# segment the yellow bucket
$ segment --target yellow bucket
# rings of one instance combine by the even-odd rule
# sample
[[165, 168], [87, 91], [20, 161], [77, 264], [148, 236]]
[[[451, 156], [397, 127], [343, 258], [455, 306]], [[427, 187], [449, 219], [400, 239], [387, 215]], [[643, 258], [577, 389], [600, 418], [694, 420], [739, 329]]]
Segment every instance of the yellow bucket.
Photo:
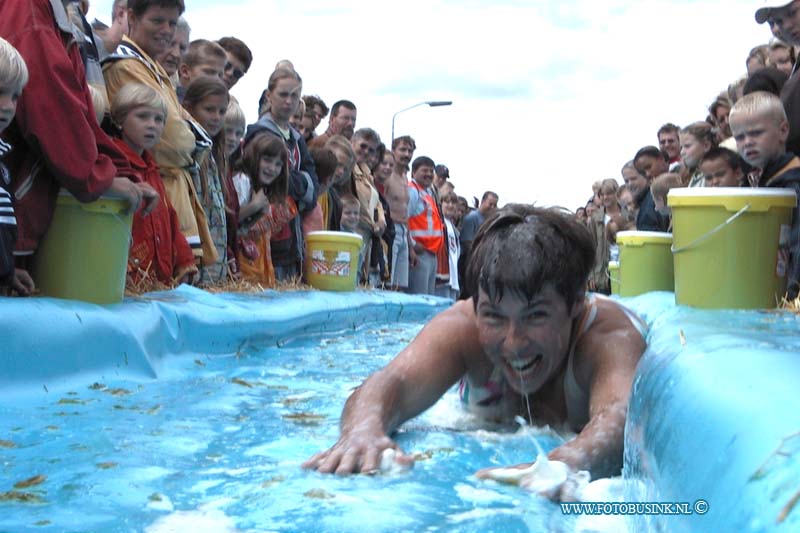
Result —
[[620, 265], [618, 261], [610, 261], [608, 264], [608, 270], [610, 282], [611, 295], [620, 295]]
[[785, 294], [789, 237], [793, 209], [798, 202], [794, 191], [786, 189], [714, 188], [672, 189], [668, 195], [668, 205], [672, 208], [674, 241], [675, 287], [676, 303], [709, 309], [726, 308], [749, 309], [774, 308]]
[[63, 192], [58, 197], [53, 219], [35, 255], [32, 273], [37, 286], [43, 295], [103, 304], [119, 303], [123, 300], [131, 235], [132, 215], [123, 214], [128, 205], [125, 200], [105, 198], [89, 203], [81, 203], [69, 193]]
[[306, 279], [314, 287], [321, 290], [334, 291], [353, 291], [356, 287], [362, 241], [361, 236], [354, 233], [329, 231], [318, 231], [308, 233], [306, 237]]
[[619, 295], [625, 297], [629, 297], [652, 291], [674, 291], [673, 263], [671, 251], [672, 237], [670, 233], [643, 231], [622, 231], [617, 234], [617, 242], [620, 248], [619, 261]]

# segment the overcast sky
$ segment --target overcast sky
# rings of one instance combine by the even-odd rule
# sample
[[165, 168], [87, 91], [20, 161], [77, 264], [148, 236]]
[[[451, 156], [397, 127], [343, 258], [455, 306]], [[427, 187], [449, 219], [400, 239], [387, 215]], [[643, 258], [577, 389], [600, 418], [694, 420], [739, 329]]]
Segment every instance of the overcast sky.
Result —
[[[329, 105], [340, 99], [351, 99], [358, 107], [357, 127], [373, 127], [389, 145], [394, 112], [426, 100], [453, 100], [452, 107], [419, 107], [396, 116], [396, 135], [410, 134], [417, 140], [417, 155], [427, 155], [449, 166], [457, 193], [469, 198], [489, 189], [499, 193], [501, 204], [515, 200], [576, 208], [591, 195], [591, 182], [608, 177], [620, 180], [619, 169], [642, 146], [656, 143], [656, 130], [667, 121], [682, 125], [705, 118], [707, 107], [721, 90], [745, 72], [745, 60], [751, 47], [769, 41], [769, 29], [754, 22], [755, 2], [743, 0], [559, 0], [433, 0], [381, 1], [263, 0], [187, 1], [186, 17], [192, 28], [192, 39], [237, 36], [248, 44], [256, 57], [250, 71], [233, 90], [251, 123], [257, 118], [257, 101], [277, 60], [290, 58], [304, 81], [303, 92], [320, 95]], [[108, 22], [111, 2], [91, 0], [92, 15]]]

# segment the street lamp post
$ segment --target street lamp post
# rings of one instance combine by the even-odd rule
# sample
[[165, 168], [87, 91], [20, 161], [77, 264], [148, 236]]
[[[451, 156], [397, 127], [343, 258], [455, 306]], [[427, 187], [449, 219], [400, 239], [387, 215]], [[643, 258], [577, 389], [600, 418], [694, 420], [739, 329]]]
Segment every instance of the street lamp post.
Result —
[[391, 135], [392, 145], [395, 137], [395, 119], [397, 115], [401, 113], [420, 106], [427, 105], [431, 107], [435, 107], [448, 106], [452, 105], [452, 101], [424, 101], [400, 110], [395, 113], [392, 118], [392, 124]]

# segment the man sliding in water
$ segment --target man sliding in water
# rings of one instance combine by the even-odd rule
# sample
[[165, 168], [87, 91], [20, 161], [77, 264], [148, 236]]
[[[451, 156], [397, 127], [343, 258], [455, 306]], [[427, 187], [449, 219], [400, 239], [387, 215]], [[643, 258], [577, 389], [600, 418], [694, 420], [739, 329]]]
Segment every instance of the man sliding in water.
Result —
[[[459, 302], [434, 318], [390, 364], [370, 377], [348, 398], [341, 419], [341, 436], [333, 447], [310, 458], [303, 466], [326, 474], [372, 473], [378, 470], [384, 450], [396, 450], [396, 460], [409, 464], [414, 460], [403, 453], [389, 435], [403, 422], [427, 410], [459, 379], [462, 402], [478, 413], [490, 418], [532, 417], [531, 423], [565, 425], [578, 433], [577, 437], [549, 452], [549, 460], [563, 462], [572, 473], [587, 470], [593, 478], [617, 474], [621, 470], [624, 428], [629, 396], [636, 366], [645, 348], [645, 327], [633, 313], [614, 301], [585, 291], [595, 255], [590, 232], [568, 213], [518, 204], [504, 207], [486, 220], [475, 238], [464, 285], [473, 299]], [[509, 469], [485, 469], [477, 476], [508, 480]], [[530, 464], [516, 465], [521, 477], [537, 475]], [[548, 494], [555, 498], [568, 498], [567, 483]]]

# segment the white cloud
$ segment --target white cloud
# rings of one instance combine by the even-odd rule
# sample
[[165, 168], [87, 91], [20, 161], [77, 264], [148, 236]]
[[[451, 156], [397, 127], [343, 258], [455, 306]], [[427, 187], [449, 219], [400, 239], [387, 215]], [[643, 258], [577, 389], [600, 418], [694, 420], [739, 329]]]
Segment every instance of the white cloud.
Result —
[[[589, 197], [591, 182], [608, 177], [619, 178], [619, 168], [642, 146], [655, 143], [655, 132], [663, 122], [687, 123], [705, 118], [706, 107], [721, 89], [743, 73], [748, 49], [769, 39], [768, 29], [755, 23], [752, 1], [673, 0], [542, 1], [412, 0], [405, 3], [343, 0], [334, 4], [321, 0], [281, 2], [246, 1], [221, 3], [189, 1], [187, 16], [196, 39], [235, 35], [248, 43], [256, 55], [252, 69], [233, 90], [251, 121], [255, 119], [257, 100], [277, 59], [290, 58], [304, 79], [304, 92], [319, 94], [328, 104], [345, 97], [359, 107], [358, 126], [373, 126], [388, 143], [393, 112], [424, 100], [454, 100], [452, 107], [417, 108], [397, 116], [397, 135], [409, 133], [417, 139], [418, 151], [448, 165], [458, 193], [478, 197], [488, 188], [497, 191], [503, 201], [526, 201], [575, 207]], [[91, 3], [102, 16], [109, 11], [110, 0]]]

